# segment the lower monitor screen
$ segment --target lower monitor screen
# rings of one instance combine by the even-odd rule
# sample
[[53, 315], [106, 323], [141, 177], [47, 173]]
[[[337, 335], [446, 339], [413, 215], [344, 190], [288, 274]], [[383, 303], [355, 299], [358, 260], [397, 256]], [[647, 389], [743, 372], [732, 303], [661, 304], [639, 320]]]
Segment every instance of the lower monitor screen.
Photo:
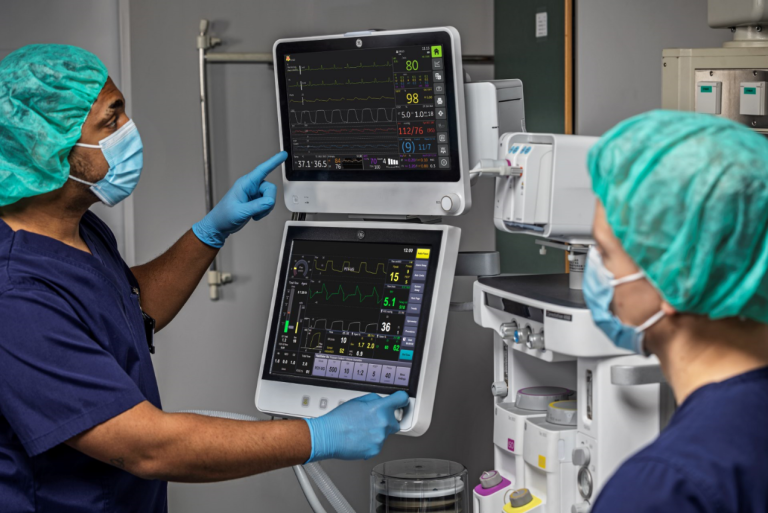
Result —
[[346, 388], [408, 390], [417, 377], [424, 336], [419, 327], [426, 327], [434, 277], [430, 277], [430, 258], [435, 252], [430, 245], [294, 240], [289, 257], [277, 322], [277, 332], [272, 342], [271, 361], [269, 373], [274, 379], [282, 376], [291, 381], [307, 381]]

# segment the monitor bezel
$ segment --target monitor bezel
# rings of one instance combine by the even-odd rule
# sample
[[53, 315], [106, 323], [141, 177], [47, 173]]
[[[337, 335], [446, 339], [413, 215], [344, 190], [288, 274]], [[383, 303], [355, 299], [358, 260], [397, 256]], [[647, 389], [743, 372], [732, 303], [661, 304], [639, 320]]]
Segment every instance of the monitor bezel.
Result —
[[[433, 298], [442, 250], [444, 232], [439, 230], [417, 230], [367, 229], [334, 227], [288, 226], [280, 257], [280, 267], [271, 312], [271, 321], [265, 351], [261, 379], [267, 381], [291, 383], [326, 388], [383, 394], [391, 394], [399, 390], [406, 390], [410, 397], [416, 398], [422, 375], [422, 364], [426, 347], [426, 339], [433, 306]], [[364, 382], [345, 381], [313, 376], [305, 377], [270, 373], [276, 340], [285, 285], [290, 269], [290, 260], [294, 240], [355, 243], [372, 243], [410, 245], [429, 245], [431, 249], [420, 324], [418, 329], [410, 379], [408, 388]]]
[[[277, 43], [274, 50], [275, 72], [278, 88], [280, 125], [283, 150], [288, 153], [288, 158], [283, 166], [285, 180], [297, 182], [382, 182], [386, 183], [413, 182], [454, 183], [462, 181], [462, 159], [460, 149], [461, 140], [459, 114], [457, 110], [457, 87], [463, 87], [463, 80], [457, 80], [454, 62], [454, 43], [452, 34], [444, 28], [426, 31], [402, 32], [378, 35], [374, 32], [369, 34], [352, 37], [345, 36], [283, 41]], [[294, 53], [311, 53], [325, 51], [360, 50], [438, 44], [443, 45], [443, 59], [448, 111], [451, 169], [417, 170], [371, 170], [367, 171], [353, 170], [297, 170], [293, 168], [291, 136], [285, 74], [285, 56]], [[358, 39], [363, 43], [358, 48]]]

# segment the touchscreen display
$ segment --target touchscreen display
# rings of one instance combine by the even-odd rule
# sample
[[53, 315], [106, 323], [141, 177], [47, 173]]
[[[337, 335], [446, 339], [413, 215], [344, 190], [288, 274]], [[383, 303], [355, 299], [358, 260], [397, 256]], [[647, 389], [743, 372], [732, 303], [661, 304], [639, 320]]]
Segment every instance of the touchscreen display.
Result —
[[421, 358], [420, 327], [426, 327], [431, 291], [427, 291], [430, 258], [434, 252], [429, 245], [418, 244], [360, 243], [294, 240], [292, 246], [279, 312], [278, 327], [270, 369], [271, 374], [351, 383], [357, 382], [407, 390], [412, 376], [412, 365]]
[[293, 170], [326, 171], [387, 171], [450, 170], [452, 166], [448, 103], [444, 48], [440, 43], [411, 46], [285, 54], [284, 59], [284, 73]]

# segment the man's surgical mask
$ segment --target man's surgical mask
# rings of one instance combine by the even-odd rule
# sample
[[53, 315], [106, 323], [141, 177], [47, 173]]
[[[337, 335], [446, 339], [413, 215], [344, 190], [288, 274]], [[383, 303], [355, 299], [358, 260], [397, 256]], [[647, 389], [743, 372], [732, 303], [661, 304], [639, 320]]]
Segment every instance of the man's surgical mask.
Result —
[[611, 312], [610, 307], [614, 294], [615, 287], [627, 283], [645, 279], [645, 275], [642, 271], [622, 278], [616, 279], [612, 273], [605, 268], [600, 254], [595, 247], [590, 247], [583, 279], [583, 294], [585, 301], [591, 312], [595, 323], [608, 337], [618, 347], [642, 354], [644, 353], [643, 343], [645, 331], [656, 323], [665, 315], [663, 311], [658, 312], [640, 326], [635, 327], [624, 324], [618, 317]]
[[76, 143], [75, 146], [90, 148], [101, 149], [110, 167], [108, 172], [104, 178], [95, 183], [88, 182], [70, 175], [70, 179], [90, 186], [91, 191], [105, 204], [111, 207], [128, 197], [135, 189], [139, 181], [143, 165], [143, 145], [137, 129], [133, 121], [129, 121], [108, 138], [100, 140], [98, 145]]

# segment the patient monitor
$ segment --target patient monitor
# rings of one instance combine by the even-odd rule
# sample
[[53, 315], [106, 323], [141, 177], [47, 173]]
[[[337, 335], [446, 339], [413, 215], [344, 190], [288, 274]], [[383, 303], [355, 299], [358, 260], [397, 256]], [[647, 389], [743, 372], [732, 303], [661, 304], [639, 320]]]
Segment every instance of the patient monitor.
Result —
[[416, 436], [423, 434], [430, 424], [459, 242], [459, 229], [449, 226], [402, 223], [328, 222], [288, 222], [285, 228], [271, 312], [256, 394], [256, 406], [262, 412], [283, 416], [318, 417], [346, 401], [371, 392], [384, 395], [403, 390], [411, 397], [401, 422], [401, 434]]
[[470, 208], [467, 141], [464, 113], [464, 85], [459, 32], [451, 27], [429, 29], [357, 32], [340, 35], [278, 40], [274, 46], [275, 76], [282, 149], [290, 154], [283, 168], [284, 198], [289, 211], [307, 213], [328, 212], [350, 214], [442, 216], [461, 214]]

